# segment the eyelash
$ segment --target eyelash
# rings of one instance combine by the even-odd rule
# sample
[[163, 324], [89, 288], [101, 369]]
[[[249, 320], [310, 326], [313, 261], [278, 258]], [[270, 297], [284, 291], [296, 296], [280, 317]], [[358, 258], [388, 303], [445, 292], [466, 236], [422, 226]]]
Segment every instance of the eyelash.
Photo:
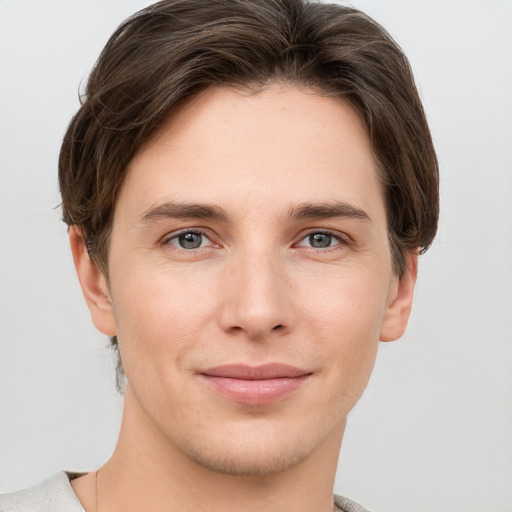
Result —
[[[187, 253], [198, 253], [212, 247], [218, 248], [222, 245], [212, 242], [211, 238], [205, 230], [199, 229], [185, 229], [167, 235], [162, 241], [162, 246], [171, 245], [173, 249]], [[336, 232], [328, 230], [312, 230], [302, 236], [298, 242], [292, 244], [292, 247], [303, 247], [311, 251], [320, 252], [322, 253], [335, 250], [341, 246], [346, 246], [350, 245], [351, 241], [347, 235], [343, 236]], [[181, 236], [188, 234], [199, 235], [209, 241], [211, 244], [205, 247], [191, 248], [186, 248], [170, 243], [174, 240], [176, 240]], [[333, 246], [321, 248], [299, 245], [304, 241], [313, 235], [326, 235], [332, 237], [337, 243]]]
[[349, 246], [351, 241], [347, 235], [343, 236], [340, 233], [329, 230], [322, 229], [324, 230], [312, 230], [305, 234], [294, 246], [300, 246], [299, 244], [313, 235], [326, 235], [331, 237], [336, 240], [337, 244], [336, 245], [323, 248], [317, 248], [310, 246], [302, 246], [309, 250], [323, 253], [329, 251], [335, 250], [341, 246]]
[[[202, 252], [203, 250], [213, 246], [214, 247], [220, 247], [220, 244], [214, 244], [211, 239], [207, 232], [201, 229], [186, 229], [174, 232], [164, 237], [162, 241], [162, 245], [170, 245], [176, 250], [181, 251], [187, 253], [195, 253]], [[187, 249], [171, 243], [173, 240], [177, 240], [180, 236], [189, 234], [200, 235], [212, 243], [206, 247], [202, 247]]]

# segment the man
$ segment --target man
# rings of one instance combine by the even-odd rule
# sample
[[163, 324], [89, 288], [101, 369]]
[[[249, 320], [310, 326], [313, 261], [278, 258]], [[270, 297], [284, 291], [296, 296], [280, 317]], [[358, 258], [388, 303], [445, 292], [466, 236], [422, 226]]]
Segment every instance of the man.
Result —
[[361, 511], [365, 509], [345, 498], [332, 496], [336, 466], [347, 415], [357, 401], [370, 377], [379, 341], [392, 341], [403, 335], [411, 308], [418, 254], [428, 248], [436, 232], [438, 209], [437, 162], [425, 118], [405, 56], [381, 27], [360, 12], [344, 7], [293, 0], [166, 0], [137, 13], [113, 33], [90, 76], [84, 101], [65, 134], [58, 166], [63, 208], [78, 277], [95, 326], [110, 338], [120, 355], [119, 377], [125, 386], [125, 406], [119, 441], [111, 459], [97, 471], [82, 475], [59, 474], [34, 489], [0, 497], [0, 511], [156, 511], [226, 510]]

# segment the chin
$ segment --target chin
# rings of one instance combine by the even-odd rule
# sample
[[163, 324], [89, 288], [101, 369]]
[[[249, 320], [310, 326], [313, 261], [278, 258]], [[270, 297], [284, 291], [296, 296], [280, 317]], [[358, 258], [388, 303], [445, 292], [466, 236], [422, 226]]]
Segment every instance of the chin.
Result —
[[314, 429], [306, 433], [282, 426], [270, 425], [252, 425], [251, 430], [232, 431], [208, 440], [204, 439], [181, 447], [189, 459], [204, 468], [219, 474], [242, 476], [266, 476], [286, 471], [301, 464], [313, 454], [327, 440], [311, 434]]
[[217, 473], [234, 476], [265, 476], [283, 472], [297, 466], [307, 458], [308, 454], [305, 450], [301, 449], [277, 450], [268, 450], [263, 442], [258, 449], [254, 450], [241, 449], [207, 450], [202, 451], [196, 450], [188, 454], [193, 461], [207, 470]]

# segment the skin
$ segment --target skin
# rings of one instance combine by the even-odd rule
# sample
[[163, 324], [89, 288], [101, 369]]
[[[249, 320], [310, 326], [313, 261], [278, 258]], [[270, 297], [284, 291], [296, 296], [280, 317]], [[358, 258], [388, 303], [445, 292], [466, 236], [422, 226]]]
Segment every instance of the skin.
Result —
[[[353, 109], [343, 101], [286, 85], [276, 84], [254, 95], [226, 88], [211, 89], [182, 106], [132, 160], [116, 204], [108, 262], [109, 280], [90, 263], [79, 229], [71, 229], [70, 240], [77, 271], [95, 326], [106, 335], [117, 335], [127, 379], [124, 413], [119, 441], [112, 457], [98, 474], [98, 508], [112, 512], [137, 510], [174, 511], [210, 510], [331, 511], [334, 477], [347, 414], [363, 392], [373, 367], [379, 340], [390, 341], [402, 336], [408, 320], [416, 274], [417, 256], [407, 256], [408, 270], [400, 280], [393, 271], [387, 232], [385, 202], [366, 131]], [[219, 394], [201, 380], [200, 370], [228, 363], [262, 364], [281, 362], [306, 370], [310, 375], [298, 389], [276, 402], [264, 405], [240, 404]], [[95, 473], [73, 481], [75, 490], [88, 512], [96, 508]], [[205, 216], [182, 207], [199, 204], [211, 207], [220, 217]], [[198, 249], [184, 249], [182, 233], [190, 233], [202, 243]]]

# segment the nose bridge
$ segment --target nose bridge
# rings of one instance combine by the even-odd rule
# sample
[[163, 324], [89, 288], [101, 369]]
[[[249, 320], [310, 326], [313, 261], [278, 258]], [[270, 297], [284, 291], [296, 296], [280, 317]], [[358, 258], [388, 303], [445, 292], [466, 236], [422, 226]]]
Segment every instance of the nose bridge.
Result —
[[232, 259], [226, 284], [222, 315], [223, 321], [223, 329], [231, 331], [243, 331], [251, 338], [261, 338], [273, 331], [285, 332], [291, 328], [292, 320], [292, 305], [290, 301], [288, 284], [283, 260], [277, 250], [259, 246], [240, 249]]

